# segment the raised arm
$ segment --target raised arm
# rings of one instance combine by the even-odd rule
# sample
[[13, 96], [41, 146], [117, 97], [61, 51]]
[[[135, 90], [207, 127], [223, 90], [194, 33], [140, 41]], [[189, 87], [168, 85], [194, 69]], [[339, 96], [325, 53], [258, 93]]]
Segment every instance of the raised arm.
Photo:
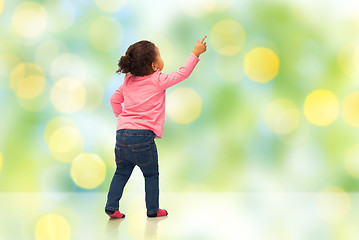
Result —
[[194, 49], [190, 55], [186, 62], [179, 70], [179, 71], [168, 74], [164, 74], [160, 73], [159, 80], [159, 84], [162, 89], [166, 89], [184, 80], [189, 77], [195, 67], [199, 61], [199, 56], [206, 51], [206, 42], [204, 42], [204, 41], [207, 36], [206, 36], [200, 41], [199, 39], [197, 42]]
[[118, 90], [116, 90], [114, 94], [111, 96], [110, 101], [112, 109], [116, 117], [118, 117], [122, 112], [122, 107], [121, 102], [122, 104], [124, 100], [122, 88], [122, 85], [121, 85]]
[[159, 80], [159, 84], [161, 88], [165, 90], [166, 89], [184, 80], [189, 77], [199, 60], [195, 55], [196, 54], [191, 53], [185, 64], [179, 69], [179, 71], [168, 74], [162, 74], [160, 71]]

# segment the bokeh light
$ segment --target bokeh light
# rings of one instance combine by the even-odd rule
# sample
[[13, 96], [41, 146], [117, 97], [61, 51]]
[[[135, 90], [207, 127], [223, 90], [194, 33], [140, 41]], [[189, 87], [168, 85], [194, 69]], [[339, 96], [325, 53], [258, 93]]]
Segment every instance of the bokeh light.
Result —
[[276, 99], [268, 104], [264, 114], [265, 122], [267, 127], [273, 132], [280, 135], [284, 135], [290, 133], [295, 129], [296, 129], [299, 123], [299, 111], [293, 102], [287, 99]]
[[350, 175], [358, 179], [359, 179], [359, 144], [352, 146], [347, 152], [345, 159], [345, 165], [346, 169]]
[[14, 68], [11, 73], [10, 83], [11, 87], [15, 90], [18, 97], [25, 99], [31, 99], [37, 97], [44, 89], [45, 83], [45, 79], [43, 70], [37, 64], [29, 63], [21, 63]]
[[108, 12], [116, 12], [123, 8], [127, 3], [128, 0], [94, 0], [95, 4], [103, 11]]
[[342, 107], [342, 116], [346, 123], [351, 126], [355, 127], [359, 127], [359, 92], [354, 92], [350, 94], [343, 100]]
[[80, 186], [81, 188], [90, 189], [96, 188], [98, 186], [104, 181], [106, 174], [106, 167], [103, 161], [98, 155], [89, 153], [82, 153], [73, 160], [71, 167], [71, 176], [76, 185]]
[[186, 124], [190, 123], [197, 119], [201, 113], [202, 107], [202, 102], [201, 98], [195, 90], [188, 88], [178, 88], [171, 92], [167, 98], [166, 107], [166, 111], [171, 119], [177, 123]]
[[106, 17], [99, 17], [92, 22], [88, 34], [89, 40], [93, 47], [98, 50], [103, 51], [109, 51], [113, 50], [117, 48], [121, 42], [122, 33], [121, 26], [114, 18]]
[[71, 78], [63, 78], [55, 83], [51, 91], [51, 101], [57, 111], [64, 113], [73, 113], [80, 110], [85, 104], [86, 98], [86, 90], [81, 81]]
[[78, 143], [79, 142], [81, 137], [79, 132], [78, 129], [71, 127], [61, 127], [57, 129], [56, 129], [52, 134], [49, 141], [49, 146], [50, 150], [56, 153], [65, 153], [70, 151], [74, 148], [75, 148]]
[[249, 52], [245, 57], [244, 62], [244, 68], [245, 72], [250, 79], [256, 82], [263, 83], [269, 82], [278, 74], [279, 68], [279, 58], [271, 49], [263, 47], [257, 47]]
[[215, 24], [211, 30], [209, 40], [214, 49], [220, 54], [224, 55], [228, 55], [228, 56], [237, 54], [241, 50], [243, 46], [245, 41], [246, 35], [245, 31], [239, 22], [235, 20], [230, 19], [222, 20]]
[[37, 221], [35, 229], [35, 239], [38, 240], [64, 240], [71, 239], [71, 228], [68, 222], [63, 216], [56, 214], [47, 214], [42, 217]]
[[47, 123], [45, 128], [44, 135], [44, 140], [52, 154], [57, 160], [64, 162], [71, 162], [77, 155], [83, 151], [84, 144], [84, 140], [82, 136], [76, 123], [72, 119], [64, 117], [56, 117]]
[[320, 89], [314, 91], [307, 96], [305, 100], [304, 107], [304, 114], [310, 123], [320, 126], [326, 126], [330, 124], [337, 119], [339, 112], [339, 102], [336, 96], [332, 92], [327, 90]]
[[37, 96], [43, 91], [45, 83], [45, 81], [44, 77], [40, 76], [30, 76], [28, 77], [23, 79], [18, 85], [17, 92], [17, 96], [24, 99], [31, 99]]
[[346, 191], [340, 188], [336, 187], [329, 187], [323, 191], [318, 195], [317, 202], [317, 208], [319, 216], [324, 220], [330, 222], [336, 222], [340, 221], [347, 216], [351, 208], [351, 199]]
[[28, 1], [20, 4], [16, 9], [12, 19], [12, 25], [15, 31], [21, 36], [27, 38], [36, 38], [40, 36], [45, 30], [47, 25], [47, 19], [48, 15], [44, 7], [40, 3]]
[[2, 13], [3, 9], [4, 0], [0, 0], [0, 15]]
[[20, 63], [13, 68], [10, 75], [10, 86], [15, 92], [18, 98], [18, 103], [26, 110], [35, 112], [39, 111], [45, 107], [48, 103], [47, 99], [46, 82], [44, 70], [38, 65], [34, 63]]

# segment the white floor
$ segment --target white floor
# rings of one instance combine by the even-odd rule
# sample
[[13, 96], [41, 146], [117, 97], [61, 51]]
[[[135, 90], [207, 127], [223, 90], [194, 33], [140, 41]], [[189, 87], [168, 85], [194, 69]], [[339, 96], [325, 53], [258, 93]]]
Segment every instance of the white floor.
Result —
[[164, 239], [169, 240], [232, 239], [289, 240], [294, 239], [303, 240], [354, 240], [359, 238], [359, 194], [335, 193], [187, 193], [160, 193], [160, 207], [165, 208], [169, 213], [168, 217], [153, 219], [147, 219], [143, 194], [126, 193], [121, 201], [121, 211], [127, 215], [125, 219], [109, 220], [103, 211], [107, 193], [49, 193], [45, 194], [35, 193], [1, 193], [0, 198], [0, 240], [33, 239], [94, 239], [98, 240], [107, 239]]

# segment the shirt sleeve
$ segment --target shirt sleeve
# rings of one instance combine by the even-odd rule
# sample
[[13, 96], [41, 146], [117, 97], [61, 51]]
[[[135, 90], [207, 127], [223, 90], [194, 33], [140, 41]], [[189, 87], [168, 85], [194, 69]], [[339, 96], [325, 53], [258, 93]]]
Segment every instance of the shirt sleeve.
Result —
[[191, 53], [189, 57], [185, 63], [179, 70], [179, 71], [168, 74], [164, 74], [160, 73], [159, 77], [159, 81], [158, 83], [161, 88], [165, 90], [166, 89], [184, 80], [189, 77], [192, 72], [199, 61], [198, 57], [193, 53]]
[[123, 89], [122, 85], [121, 85], [118, 90], [115, 91], [112, 95], [110, 99], [111, 106], [114, 113], [117, 118], [122, 112], [122, 104], [124, 100], [123, 93]]

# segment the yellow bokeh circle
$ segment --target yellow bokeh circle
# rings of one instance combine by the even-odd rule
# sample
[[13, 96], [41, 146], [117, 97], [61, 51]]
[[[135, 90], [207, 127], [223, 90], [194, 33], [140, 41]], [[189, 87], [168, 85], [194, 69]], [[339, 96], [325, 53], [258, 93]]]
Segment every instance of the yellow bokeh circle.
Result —
[[349, 174], [354, 177], [358, 179], [359, 179], [359, 144], [357, 144], [349, 149], [346, 155], [345, 162], [345, 166]]
[[320, 217], [325, 220], [329, 222], [337, 222], [345, 218], [348, 214], [351, 208], [351, 199], [347, 192], [340, 188], [336, 187], [330, 187], [319, 193], [317, 200], [317, 209]]
[[98, 186], [104, 181], [106, 173], [106, 167], [103, 161], [98, 155], [89, 153], [82, 153], [73, 160], [71, 168], [71, 176], [76, 185], [80, 186], [81, 188], [90, 189], [96, 188]]
[[0, 15], [2, 13], [3, 9], [4, 0], [0, 0]]
[[116, 12], [123, 8], [126, 5], [128, 0], [94, 0], [96, 5], [102, 10], [106, 12]]
[[63, 78], [55, 83], [51, 91], [51, 101], [57, 111], [64, 113], [73, 113], [78, 111], [84, 106], [86, 99], [86, 90], [81, 81], [71, 78]]
[[177, 123], [186, 124], [190, 123], [197, 119], [201, 113], [202, 107], [202, 102], [201, 98], [197, 93], [197, 92], [192, 89], [188, 88], [178, 88], [169, 94], [166, 103], [166, 110], [170, 118]]
[[21, 36], [27, 38], [37, 38], [45, 31], [47, 23], [47, 13], [44, 7], [40, 4], [36, 2], [27, 1], [20, 4], [15, 10], [12, 20], [12, 25], [15, 31]]
[[70, 118], [66, 117], [56, 117], [54, 118], [46, 124], [46, 125], [44, 133], [44, 139], [47, 144], [50, 142], [50, 139], [53, 133], [58, 129], [62, 127], [68, 127], [77, 128], [77, 126], [75, 122]]
[[310, 123], [320, 126], [326, 126], [330, 124], [337, 119], [339, 112], [339, 102], [336, 96], [332, 92], [327, 90], [320, 89], [314, 91], [307, 96], [305, 100], [304, 107], [304, 114]]
[[279, 68], [279, 58], [271, 49], [263, 47], [257, 47], [252, 50], [245, 56], [244, 63], [244, 69], [246, 74], [252, 81], [261, 83], [265, 83], [270, 81], [278, 74]]
[[10, 84], [11, 88], [15, 91], [17, 96], [22, 99], [32, 99], [40, 95], [43, 91], [45, 87], [45, 82], [46, 82], [42, 68], [38, 65], [33, 63], [20, 63], [12, 70], [10, 78]]
[[53, 132], [50, 137], [48, 146], [51, 151], [55, 153], [65, 153], [69, 152], [76, 147], [81, 140], [81, 135], [78, 129], [74, 127], [60, 127]]
[[56, 117], [47, 123], [44, 133], [44, 140], [52, 154], [57, 160], [64, 162], [70, 162], [78, 155], [83, 151], [84, 140], [76, 124], [72, 119], [64, 117]]
[[223, 55], [234, 55], [238, 53], [242, 48], [244, 44], [246, 36], [245, 31], [239, 22], [229, 19], [225, 19], [227, 20], [222, 20], [214, 25], [211, 30], [211, 36], [210, 40], [211, 44], [215, 50], [219, 53]]
[[120, 25], [114, 18], [106, 17], [98, 17], [91, 23], [88, 34], [89, 40], [92, 46], [96, 49], [102, 51], [110, 51], [115, 49], [119, 46], [122, 33], [122, 29]]
[[342, 105], [342, 116], [346, 123], [351, 126], [355, 127], [359, 127], [359, 92], [353, 92], [344, 99]]
[[44, 72], [40, 66], [34, 63], [21, 63], [17, 65], [13, 68], [13, 69], [10, 76], [10, 86], [14, 89], [16, 89], [19, 85], [23, 79], [29, 76], [43, 76]]
[[300, 113], [298, 109], [293, 102], [287, 99], [278, 99], [269, 103], [265, 111], [264, 117], [266, 126], [273, 132], [280, 135], [284, 135], [290, 133], [298, 127]]
[[37, 221], [35, 229], [35, 239], [38, 240], [64, 240], [71, 239], [71, 228], [69, 224], [65, 218], [60, 215], [56, 214], [49, 214], [42, 217]]
[[22, 79], [22, 80], [19, 84], [16, 92], [17, 96], [23, 99], [32, 99], [36, 97], [42, 93], [44, 89], [45, 85], [45, 78], [42, 76], [29, 76], [29, 77]]

